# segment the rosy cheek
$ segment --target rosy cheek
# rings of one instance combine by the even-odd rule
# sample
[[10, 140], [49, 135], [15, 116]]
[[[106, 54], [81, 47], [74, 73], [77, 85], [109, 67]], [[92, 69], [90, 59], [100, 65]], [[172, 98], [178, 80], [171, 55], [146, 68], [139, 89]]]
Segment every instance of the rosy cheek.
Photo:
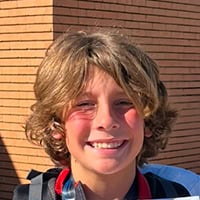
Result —
[[78, 113], [76, 112], [73, 112], [69, 113], [69, 114], [67, 118], [67, 121], [71, 121], [78, 120], [80, 117]]
[[87, 109], [89, 110], [83, 110], [73, 111], [70, 113], [69, 114], [67, 118], [69, 119], [67, 120], [89, 120], [87, 121], [94, 119], [95, 115], [96, 115], [96, 111], [92, 109], [91, 110]]
[[124, 118], [126, 122], [129, 126], [131, 128], [135, 128], [133, 127], [141, 128], [139, 127], [143, 128], [144, 124], [143, 119], [138, 113], [135, 109], [130, 109], [129, 111], [125, 113]]
[[69, 132], [73, 134], [78, 133], [78, 134], [80, 133], [82, 134], [87, 129], [90, 127], [90, 120], [81, 118], [79, 115], [74, 112], [75, 113], [70, 114], [65, 121], [65, 130], [66, 128], [67, 132]]

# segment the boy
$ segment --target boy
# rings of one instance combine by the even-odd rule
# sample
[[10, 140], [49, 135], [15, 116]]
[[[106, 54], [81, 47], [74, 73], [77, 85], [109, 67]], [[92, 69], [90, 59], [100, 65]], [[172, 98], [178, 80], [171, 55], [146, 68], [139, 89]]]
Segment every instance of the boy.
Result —
[[[15, 192], [14, 199], [31, 199], [30, 196], [39, 195], [38, 199], [86, 199], [90, 200], [133, 199], [146, 199], [185, 196], [189, 196], [189, 192], [180, 184], [166, 180], [151, 173], [147, 173], [144, 177], [137, 168], [142, 166], [148, 158], [156, 155], [160, 149], [165, 148], [173, 124], [176, 118], [176, 112], [168, 106], [166, 88], [159, 78], [159, 68], [155, 62], [128, 39], [122, 35], [112, 32], [97, 32], [89, 34], [82, 32], [76, 33], [66, 33], [60, 36], [49, 48], [38, 70], [34, 89], [36, 102], [32, 107], [32, 112], [26, 124], [26, 135], [29, 141], [42, 145], [52, 160], [59, 164], [63, 170], [55, 169], [43, 174], [43, 182], [18, 187]], [[40, 188], [41, 194], [33, 187]], [[49, 180], [45, 181], [45, 176], [50, 176]]]

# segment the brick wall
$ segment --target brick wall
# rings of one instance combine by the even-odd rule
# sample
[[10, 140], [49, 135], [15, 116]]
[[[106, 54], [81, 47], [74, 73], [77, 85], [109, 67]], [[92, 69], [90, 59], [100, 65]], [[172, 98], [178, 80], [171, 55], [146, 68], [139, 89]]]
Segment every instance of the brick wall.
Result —
[[52, 29], [52, 2], [49, 0], [32, 1], [21, 0], [15, 1], [1, 1], [0, 4], [0, 137], [0, 199], [11, 199], [13, 187], [20, 182], [24, 182], [28, 170], [32, 168], [43, 170], [50, 165], [49, 159], [47, 159], [42, 151], [26, 142], [22, 125], [29, 111], [29, 107], [34, 101], [34, 96], [32, 90], [32, 88], [35, 77], [36, 68], [44, 55], [44, 52], [48, 45], [52, 40], [53, 36]]
[[26, 142], [22, 125], [29, 111], [28, 107], [34, 102], [34, 98], [32, 90], [36, 69], [42, 58], [45, 50], [49, 43], [60, 34], [69, 28], [73, 30], [90, 29], [96, 26], [105, 27], [117, 27], [122, 28], [124, 32], [133, 37], [138, 44], [154, 58], [161, 65], [161, 76], [169, 90], [170, 100], [179, 111], [180, 115], [171, 138], [167, 149], [151, 162], [170, 164], [186, 168], [194, 171], [200, 173], [199, 149], [200, 133], [200, 53], [200, 0], [194, 0], [117, 0], [104, 1], [96, 0], [84, 0], [80, 1], [74, 0], [42, 0], [40, 1], [28, 0], [0, 1], [0, 132], [1, 136], [0, 141], [0, 199], [10, 199], [12, 189], [15, 184], [21, 182], [25, 182], [25, 177], [27, 172], [31, 167], [40, 170], [45, 170], [52, 164], [41, 149], [37, 148]]

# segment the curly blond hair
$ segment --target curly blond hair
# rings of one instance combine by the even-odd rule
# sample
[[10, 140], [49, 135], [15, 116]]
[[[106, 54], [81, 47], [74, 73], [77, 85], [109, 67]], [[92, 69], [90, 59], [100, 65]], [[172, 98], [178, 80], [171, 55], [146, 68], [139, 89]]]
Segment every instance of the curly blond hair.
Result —
[[165, 87], [159, 78], [159, 67], [151, 58], [126, 37], [119, 33], [111, 31], [103, 32], [99, 31], [90, 33], [80, 31], [73, 33], [67, 32], [58, 37], [48, 49], [44, 58], [39, 67], [34, 86], [34, 90], [36, 99], [36, 103], [31, 107], [32, 113], [28, 119], [25, 128], [26, 135], [29, 141], [42, 146], [49, 155], [51, 159], [58, 163], [70, 166], [70, 154], [67, 148], [64, 137], [59, 140], [52, 136], [55, 131], [59, 131], [64, 136], [63, 123], [62, 110], [68, 111], [72, 102], [82, 93], [85, 87], [90, 68], [95, 66], [109, 74], [125, 92], [133, 102], [137, 110], [144, 118], [145, 126], [153, 135], [147, 139], [145, 136], [143, 147], [138, 158], [138, 164], [141, 165], [145, 162], [147, 158], [154, 156], [159, 152], [159, 150], [165, 148], [172, 125], [176, 118], [176, 111], [170, 108], [167, 101], [167, 92]]

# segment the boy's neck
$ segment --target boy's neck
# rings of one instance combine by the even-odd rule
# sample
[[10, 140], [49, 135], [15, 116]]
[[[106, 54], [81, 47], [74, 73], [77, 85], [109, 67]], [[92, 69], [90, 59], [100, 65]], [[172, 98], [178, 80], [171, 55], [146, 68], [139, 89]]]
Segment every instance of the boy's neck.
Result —
[[136, 172], [136, 165], [137, 164], [133, 163], [128, 166], [122, 171], [118, 172], [114, 174], [107, 175], [99, 174], [90, 170], [88, 170], [82, 167], [81, 168], [79, 164], [73, 164], [73, 161], [72, 164], [72, 172], [75, 182], [80, 181], [83, 185], [84, 190], [86, 197], [87, 200], [120, 200], [124, 199], [125, 196], [129, 190], [135, 178]]

